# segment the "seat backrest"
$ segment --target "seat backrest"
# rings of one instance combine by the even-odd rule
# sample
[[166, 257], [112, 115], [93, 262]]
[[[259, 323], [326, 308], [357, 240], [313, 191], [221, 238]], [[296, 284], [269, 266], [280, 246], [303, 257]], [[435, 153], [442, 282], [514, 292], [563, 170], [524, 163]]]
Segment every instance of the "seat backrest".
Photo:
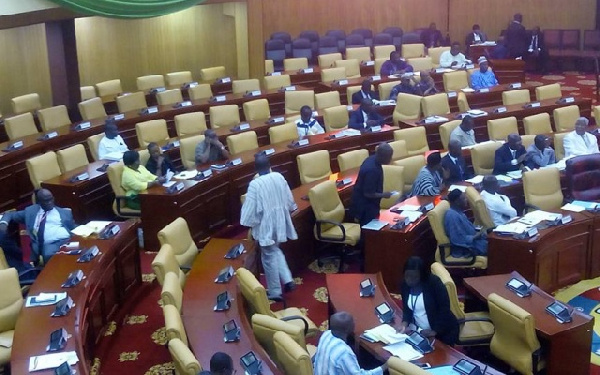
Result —
[[449, 202], [445, 200], [442, 200], [431, 210], [427, 212], [427, 216], [438, 245], [446, 244], [450, 242], [448, 237], [445, 231], [444, 222], [444, 218], [447, 212], [450, 208]]
[[292, 41], [292, 57], [296, 58], [303, 57], [312, 60], [313, 58], [313, 48], [312, 44], [310, 40], [305, 38], [297, 38]]
[[349, 78], [356, 78], [360, 77], [360, 69], [359, 60], [355, 59], [347, 59], [345, 60], [337, 60], [335, 63], [335, 67], [342, 67], [346, 69], [346, 77]]
[[275, 75], [271, 76], [265, 76], [263, 79], [263, 84], [266, 90], [272, 90], [279, 89], [283, 87], [290, 86], [291, 84], [291, 80], [289, 75]]
[[550, 116], [547, 112], [534, 115], [523, 118], [523, 122], [525, 134], [529, 135], [546, 134], [553, 132], [550, 120]]
[[480, 175], [485, 175], [492, 174], [494, 168], [495, 152], [498, 148], [502, 146], [502, 142], [496, 142], [492, 143], [487, 143], [474, 146], [471, 150], [471, 155], [472, 163], [474, 170], [475, 174]]
[[400, 166], [404, 167], [403, 172], [404, 185], [403, 192], [405, 194], [412, 191], [412, 187], [413, 183], [422, 167], [426, 165], [426, 160], [424, 155], [415, 155], [406, 158], [394, 161], [392, 165]]
[[308, 59], [305, 57], [298, 57], [294, 58], [290, 58], [284, 59], [284, 70], [286, 71], [290, 71], [303, 69], [308, 68]]
[[392, 90], [398, 83], [397, 81], [393, 81], [391, 82], [387, 82], [379, 84], [378, 88], [379, 94], [380, 99], [383, 100], [389, 99]]
[[363, 36], [359, 34], [351, 34], [347, 36], [346, 35], [345, 45], [347, 48], [352, 48], [365, 47], [366, 45], [365, 41]]
[[543, 210], [550, 210], [559, 209], [563, 203], [563, 196], [560, 184], [560, 172], [555, 168], [547, 168], [528, 171], [523, 173], [523, 185], [525, 200], [526, 203], [536, 206]]
[[572, 105], [568, 106], [554, 109], [553, 114], [554, 123], [556, 132], [561, 132], [570, 131], [574, 130], [576, 120], [580, 117], [580, 113], [578, 105]]
[[381, 73], [381, 69], [382, 65], [389, 59], [386, 57], [382, 58], [377, 58], [375, 59], [374, 70], [376, 75], [380, 75]]
[[337, 38], [332, 36], [322, 36], [319, 38], [318, 45], [318, 54], [320, 55], [322, 54], [339, 53], [340, 49], [339, 45], [338, 44]]
[[419, 118], [421, 113], [421, 101], [422, 97], [418, 95], [414, 95], [402, 93], [399, 93], [396, 99], [396, 105], [393, 114], [393, 119], [394, 125], [399, 126], [399, 121], [408, 120], [414, 120]]
[[265, 42], [265, 58], [273, 61], [275, 66], [279, 68], [282, 67], [282, 62], [285, 58], [287, 54], [291, 54], [291, 40], [287, 42], [283, 40], [272, 39]]
[[522, 374], [532, 374], [533, 364], [532, 354], [540, 348], [540, 344], [537, 338], [535, 328], [535, 319], [531, 314], [512, 302], [494, 293], [487, 296], [490, 317], [495, 327], [495, 331], [490, 344], [490, 348], [493, 355], [506, 362], [513, 368]]
[[[112, 189], [115, 196], [124, 196], [125, 192], [121, 184], [122, 177], [124, 165], [121, 161], [117, 163], [111, 163], [107, 169], [107, 175]], [[126, 203], [122, 200], [119, 200], [120, 208], [124, 208]]]
[[444, 267], [442, 263], [436, 262], [431, 263], [431, 273], [439, 277], [439, 278], [445, 286], [447, 291], [450, 303], [450, 309], [454, 316], [459, 320], [463, 319], [465, 318], [465, 314], [460, 304], [457, 293], [457, 289], [455, 284], [448, 270]]
[[277, 357], [273, 337], [275, 333], [280, 331], [286, 333], [302, 348], [306, 350], [305, 336], [302, 327], [298, 325], [291, 324], [282, 320], [270, 316], [259, 314], [255, 314], [251, 316], [252, 328], [254, 335], [257, 340], [265, 350], [271, 359], [279, 366], [281, 365]]
[[285, 91], [285, 114], [292, 114], [299, 113], [302, 106], [307, 105], [311, 108], [315, 108], [314, 91], [312, 90], [304, 90], [300, 91]]
[[35, 93], [31, 93], [13, 98], [11, 100], [12, 109], [14, 114], [19, 114], [27, 112], [31, 112], [39, 109], [42, 107], [40, 99], [39, 94]]
[[95, 88], [92, 86], [84, 86], [80, 87], [81, 100], [86, 100], [94, 98], [97, 96]]
[[270, 117], [270, 110], [269, 103], [267, 99], [259, 99], [255, 100], [249, 101], [243, 103], [243, 108], [244, 116], [246, 121], [257, 120], [268, 120]]
[[181, 160], [183, 165], [185, 169], [190, 170], [195, 168], [196, 164], [195, 155], [195, 151], [196, 147], [199, 143], [204, 141], [205, 136], [201, 134], [191, 136], [180, 139], [180, 146]]
[[[383, 165], [383, 191], [403, 191], [404, 187], [404, 182], [403, 173], [404, 167], [400, 166], [392, 165]], [[398, 198], [397, 196], [393, 196], [389, 198], [382, 198], [380, 202], [380, 209], [389, 209], [397, 202]]]
[[[429, 57], [431, 57], [434, 67], [436, 67], [440, 65], [440, 58], [442, 53], [446, 51], [450, 51], [450, 47], [435, 47], [433, 48], [429, 48], [427, 52]], [[464, 86], [460, 88], [463, 88], [468, 86]], [[448, 91], [448, 89], [445, 90]]]
[[415, 43], [413, 44], [402, 44], [402, 50], [401, 48], [402, 56], [404, 59], [415, 58], [421, 57], [425, 55], [425, 46], [421, 43]]
[[187, 346], [188, 342], [186, 331], [180, 313], [174, 305], [163, 305], [163, 312], [165, 320], [165, 325], [166, 335], [168, 340], [179, 339]]
[[269, 136], [270, 144], [274, 144], [282, 142], [292, 141], [298, 138], [297, 126], [294, 122], [290, 122], [282, 125], [275, 126], [269, 127]]
[[460, 125], [462, 121], [460, 120], [452, 120], [440, 125], [439, 130], [440, 138], [444, 149], [448, 149], [449, 142], [450, 140], [450, 136], [453, 130]]
[[136, 124], [136, 133], [138, 141], [140, 147], [147, 147], [148, 143], [155, 142], [160, 144], [169, 139], [167, 127], [166, 120], [162, 119], [152, 120], [141, 122]]
[[209, 110], [210, 128], [215, 129], [222, 127], [232, 127], [238, 125], [240, 121], [239, 109], [237, 105], [229, 105], [211, 106]]
[[313, 366], [310, 356], [305, 349], [304, 349], [288, 335], [282, 331], [278, 331], [273, 336], [276, 355], [286, 375], [313, 375]]
[[162, 92], [160, 92], [156, 95], [157, 101], [159, 105], [170, 105], [184, 101], [183, 100], [182, 94], [181, 90], [176, 88], [177, 89], [166, 90]]
[[421, 103], [422, 108], [424, 116], [428, 116], [443, 115], [450, 113], [449, 103], [447, 94], [443, 93], [431, 95], [422, 98]]
[[478, 191], [472, 186], [468, 186], [465, 192], [466, 197], [469, 205], [473, 213], [474, 219], [474, 224], [483, 227], [487, 229], [494, 228], [495, 226], [485, 202], [481, 197]]
[[204, 112], [193, 112], [176, 115], [174, 118], [176, 131], [178, 137], [182, 137], [187, 135], [198, 134], [203, 133], [207, 128], [206, 121], [206, 117]]
[[[345, 214], [345, 209], [339, 195], [334, 181], [327, 180], [316, 185], [310, 189], [308, 195], [316, 220], [330, 221], [339, 223], [343, 222]], [[322, 230], [327, 230], [333, 226], [325, 224], [322, 226]]]
[[349, 151], [342, 153], [337, 156], [338, 166], [339, 164], [340, 173], [350, 169], [359, 168], [367, 157], [369, 156], [368, 150], [364, 149], [355, 150]]
[[448, 72], [443, 74], [443, 83], [445, 91], [451, 91], [460, 90], [469, 87], [468, 76], [466, 71], [462, 70], [460, 71]]
[[412, 57], [407, 59], [407, 63], [413, 67], [414, 71], [428, 71], [434, 68], [433, 63], [431, 57]]
[[600, 47], [600, 30], [584, 30], [583, 45], [583, 49], [586, 50], [598, 50]]
[[229, 150], [232, 155], [235, 155], [245, 151], [256, 149], [258, 148], [258, 141], [257, 136], [255, 131], [247, 131], [239, 134], [235, 134], [227, 136], [227, 145]]
[[80, 167], [88, 165], [89, 161], [83, 144], [78, 144], [68, 148], [56, 151], [57, 158], [60, 169], [63, 174], [71, 171]]
[[32, 185], [36, 189], [41, 188], [41, 182], [61, 175], [61, 171], [58, 162], [56, 154], [54, 151], [49, 151], [44, 154], [36, 156], [26, 160], [26, 165]]
[[87, 138], [86, 142], [87, 142], [90, 153], [91, 154], [94, 161], [99, 161], [98, 157], [99, 157], [98, 151], [99, 143], [104, 136], [104, 132], [99, 134], [93, 135]]
[[[393, 50], [395, 50], [395, 46], [393, 44], [393, 39], [391, 34], [388, 34], [384, 32], [376, 34], [375, 34], [373, 38], [373, 46], [374, 48], [380, 46], [390, 46], [394, 47]], [[389, 52], [392, 52], [390, 51], [389, 50], [388, 55], [389, 57]]]
[[246, 79], [242, 80], [234, 80], [232, 83], [232, 91], [234, 94], [239, 93], [243, 93], [260, 90], [260, 81], [257, 79]]
[[346, 128], [348, 124], [349, 120], [349, 116], [347, 108], [345, 105], [339, 105], [341, 106], [330, 107], [323, 110], [324, 125], [326, 132]]
[[398, 160], [406, 157], [409, 156], [407, 148], [407, 142], [404, 140], [396, 140], [388, 143], [392, 147], [393, 151], [392, 157], [392, 161]]
[[191, 235], [187, 222], [184, 218], [179, 217], [158, 232], [158, 238], [161, 245], [167, 244], [171, 246], [176, 259], [179, 265], [191, 267], [195, 258], [198, 253], [198, 249]]
[[203, 82], [213, 82], [220, 78], [226, 77], [226, 71], [224, 66], [218, 66], [214, 67], [204, 68], [200, 70], [200, 77]]
[[162, 244], [159, 251], [155, 257], [152, 262], [152, 267], [153, 271], [156, 276], [157, 280], [162, 287], [163, 283], [164, 285], [165, 275], [170, 272], [180, 275], [180, 265], [177, 261], [172, 246], [168, 244]]
[[191, 71], [179, 71], [177, 72], [172, 72], [165, 75], [166, 79], [166, 83], [169, 88], [178, 88], [184, 84], [192, 82], [193, 80]]
[[386, 59], [390, 56], [391, 52], [395, 51], [396, 47], [393, 45], [378, 45], [374, 46], [374, 58], [377, 59]]
[[63, 126], [70, 125], [72, 122], [69, 117], [67, 109], [65, 105], [56, 106], [38, 110], [38, 115], [40, 122], [41, 127], [44, 132], [46, 132]]
[[165, 79], [163, 75], [148, 75], [142, 76], [136, 78], [136, 86], [138, 91], [147, 91], [151, 90], [155, 88], [161, 88], [165, 87]]
[[511, 90], [502, 92], [502, 99], [503, 105], [508, 105], [521, 104], [530, 102], [530, 93], [528, 89], [523, 89], [519, 90]]
[[319, 93], [315, 94], [315, 101], [317, 109], [323, 109], [327, 108], [341, 105], [340, 96], [339, 92], [334, 90], [329, 92]]
[[297, 155], [297, 161], [298, 169], [300, 176], [301, 183], [304, 184], [325, 178], [331, 175], [330, 159], [329, 150], [319, 150], [313, 152]]
[[178, 375], [198, 375], [202, 370], [201, 366], [190, 349], [183, 341], [177, 338], [173, 338], [168, 341], [168, 347], [175, 369], [175, 373]]
[[183, 291], [180, 282], [179, 277], [176, 273], [172, 272], [167, 272], [164, 278], [161, 294], [161, 299], [164, 305], [174, 305], [181, 314], [182, 305]]
[[274, 72], [275, 71], [274, 64], [273, 60], [269, 59], [266, 59], [265, 62], [264, 66], [265, 68], [265, 74], [269, 74]]
[[123, 92], [120, 79], [111, 80], [100, 82], [95, 85], [99, 97], [115, 97], [119, 95]]
[[89, 120], [106, 117], [107, 115], [105, 108], [100, 97], [97, 97], [83, 101], [78, 104], [78, 108], [83, 120], [87, 121]]
[[558, 49], [560, 48], [560, 44], [561, 30], [557, 29], [546, 29], [544, 30], [543, 31], [544, 43], [547, 49]]
[[509, 134], [518, 134], [518, 128], [517, 121], [516, 117], [512, 116], [511, 117], [501, 118], [487, 121], [487, 126], [488, 136], [490, 140], [502, 141], [506, 140]]
[[33, 116], [30, 112], [27, 112], [22, 114], [5, 119], [5, 130], [9, 139], [12, 140], [34, 134], [38, 133], [37, 127], [36, 127]]
[[144, 92], [139, 91], [138, 92], [122, 95], [116, 98], [117, 105], [119, 112], [123, 113], [125, 112], [139, 110], [147, 107], [147, 105]]
[[416, 365], [410, 362], [401, 359], [393, 356], [388, 359], [387, 363], [389, 367], [389, 375], [426, 375], [430, 374], [430, 373], [422, 369]]
[[457, 104], [460, 112], [465, 112], [471, 109], [469, 105], [468, 100], [465, 93], [461, 91], [457, 93]]
[[407, 150], [409, 156], [418, 155], [430, 150], [427, 140], [425, 127], [421, 126], [417, 126], [419, 127], [407, 128], [394, 131], [394, 141], [402, 140], [406, 142]]
[[570, 49], [579, 50], [580, 46], [580, 29], [563, 29], [561, 35], [561, 49], [565, 50], [566, 49]]
[[571, 158], [566, 161], [566, 178], [571, 198], [580, 200], [591, 201], [597, 201], [600, 197], [600, 154], [591, 154], [578, 156]]
[[335, 61], [343, 59], [342, 58], [342, 54], [338, 52], [339, 53], [335, 53], [321, 54], [318, 57], [318, 64], [321, 69], [330, 68], [334, 67]]
[[0, 296], [0, 332], [4, 332], [14, 330], [16, 325], [17, 319], [22, 308], [24, 300], [21, 292], [21, 288], [19, 282], [18, 274], [15, 268], [9, 268], [7, 269], [0, 270], [0, 282], [3, 290]]
[[352, 48], [347, 48], [346, 51], [346, 59], [352, 60], [353, 59], [357, 60], [360, 62], [366, 61], [370, 61], [371, 59], [371, 52], [369, 47], [354, 47]]
[[241, 266], [235, 272], [240, 290], [245, 300], [248, 304], [251, 314], [257, 313], [272, 317], [276, 317], [271, 311], [265, 288], [256, 278], [251, 272]]
[[189, 96], [191, 100], [196, 100], [207, 99], [213, 96], [211, 85], [210, 87], [210, 84], [203, 83], [205, 84], [199, 84], [193, 87], [188, 90]]
[[559, 83], [552, 84], [535, 87], [536, 100], [540, 101], [548, 99], [557, 99], [562, 97], [561, 87]]
[[327, 83], [325, 82], [330, 82], [342, 80], [347, 78], [346, 73], [346, 68], [344, 67], [333, 67], [335, 68], [330, 68], [322, 69], [321, 72], [321, 81]]

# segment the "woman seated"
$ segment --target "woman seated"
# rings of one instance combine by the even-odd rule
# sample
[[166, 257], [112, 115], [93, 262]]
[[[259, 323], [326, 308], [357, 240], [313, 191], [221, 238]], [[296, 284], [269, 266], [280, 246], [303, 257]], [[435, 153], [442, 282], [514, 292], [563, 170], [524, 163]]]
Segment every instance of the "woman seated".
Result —
[[401, 286], [401, 293], [403, 304], [403, 311], [402, 332], [416, 330], [429, 339], [436, 338], [449, 345], [453, 345], [457, 342], [459, 333], [459, 326], [456, 318], [451, 311], [449, 298], [445, 286], [437, 276], [432, 274], [421, 258], [412, 255], [407, 261], [404, 267], [404, 281]]
[[132, 209], [139, 210], [140, 208], [140, 204], [138, 194], [142, 191], [154, 186], [161, 184], [166, 180], [163, 176], [159, 178], [147, 170], [144, 166], [140, 165], [140, 157], [138, 152], [134, 150], [124, 152], [123, 161], [125, 167], [122, 175], [121, 184], [126, 193], [127, 198], [126, 202], [126, 206]]

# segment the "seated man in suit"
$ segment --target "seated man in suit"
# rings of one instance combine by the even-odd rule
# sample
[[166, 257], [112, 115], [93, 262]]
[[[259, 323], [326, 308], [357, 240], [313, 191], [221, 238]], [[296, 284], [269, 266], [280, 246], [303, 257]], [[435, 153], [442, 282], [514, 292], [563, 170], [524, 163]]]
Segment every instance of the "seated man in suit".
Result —
[[478, 231], [471, 221], [467, 217], [464, 212], [467, 207], [467, 202], [465, 194], [458, 189], [454, 189], [448, 194], [447, 199], [450, 204], [450, 208], [446, 213], [444, 217], [444, 227], [451, 244], [451, 255], [454, 257], [470, 257], [473, 251], [477, 255], [487, 255], [487, 240], [485, 231]]
[[405, 60], [401, 58], [399, 53], [396, 51], [392, 51], [390, 54], [390, 59], [382, 64], [380, 71], [380, 76], [386, 76], [398, 74], [403, 74], [407, 72], [413, 72], [413, 68], [411, 65], [407, 64]]
[[[36, 192], [36, 204], [31, 205], [20, 211], [10, 211], [5, 213], [0, 221], [0, 238], [2, 238], [0, 244], [4, 248], [4, 242], [9, 240], [4, 237], [9, 223], [14, 222], [25, 225], [28, 234], [31, 240], [31, 264], [38, 265], [40, 256], [43, 258], [44, 264], [58, 251], [61, 246], [69, 241], [71, 236], [70, 231], [76, 227], [71, 210], [72, 209], [56, 207], [52, 193], [46, 189], [41, 189]], [[16, 244], [12, 244], [6, 248], [15, 248]]]
[[312, 117], [313, 113], [312, 109], [307, 105], [303, 105], [300, 110], [300, 119], [296, 120], [296, 125], [299, 138], [303, 138], [305, 136], [325, 133], [324, 129], [318, 121]]
[[471, 177], [467, 173], [465, 160], [462, 154], [462, 149], [460, 143], [456, 140], [450, 140], [448, 148], [448, 153], [442, 158], [441, 165], [442, 169], [448, 173], [444, 179], [445, 184], [448, 186], [452, 183], [463, 181]]
[[195, 149], [195, 156], [196, 164], [203, 164], [209, 162], [213, 162], [219, 160], [226, 159], [229, 155], [229, 154], [225, 147], [219, 140], [215, 131], [211, 129], [207, 129], [204, 133], [205, 137], [203, 141], [199, 142]]
[[412, 187], [411, 196], [432, 196], [439, 195], [443, 187], [443, 181], [448, 177], [447, 172], [443, 170], [441, 162], [441, 156], [439, 152], [435, 151], [430, 153], [427, 157], [427, 164], [423, 167], [421, 169], [414, 182]]
[[124, 152], [128, 150], [128, 148], [123, 139], [119, 134], [118, 128], [115, 120], [110, 119], [105, 122], [105, 136], [100, 141], [98, 145], [98, 159], [103, 160], [107, 159], [112, 160], [121, 160]]
[[526, 151], [522, 143], [520, 135], [516, 134], [509, 134], [507, 138], [507, 142], [495, 151], [494, 167], [493, 172], [495, 174], [504, 174], [511, 171], [516, 171], [523, 168], [523, 162], [526, 156]]
[[384, 118], [378, 113], [377, 113], [371, 100], [369, 99], [363, 99], [359, 108], [350, 114], [349, 122], [348, 126], [350, 128], [363, 131], [375, 126], [381, 126], [384, 122]]
[[421, 40], [427, 49], [428, 48], [439, 47], [443, 45], [444, 41], [441, 32], [437, 28], [435, 23], [431, 23], [428, 29], [424, 30], [421, 34]]
[[499, 85], [495, 75], [493, 71], [489, 69], [488, 60], [483, 56], [478, 59], [479, 70], [475, 71], [471, 76], [471, 84], [472, 88], [478, 90], [486, 88], [490, 88]]
[[389, 100], [396, 100], [399, 93], [411, 94], [412, 95], [418, 95], [420, 94], [416, 86], [417, 82], [415, 78], [412, 74], [404, 74], [401, 78], [400, 83], [392, 88], [390, 92]]
[[598, 142], [596, 137], [586, 131], [589, 123], [588, 119], [584, 117], [580, 117], [575, 124], [575, 130], [567, 134], [564, 138], [563, 142], [565, 154], [565, 159], [573, 156], [586, 155], [599, 152]]
[[466, 115], [462, 120], [461, 124], [452, 131], [450, 135], [450, 142], [457, 141], [462, 147], [475, 145], [476, 143], [473, 127], [474, 127], [473, 119], [470, 115]]
[[513, 218], [517, 216], [517, 211], [511, 206], [510, 199], [505, 195], [498, 194], [499, 184], [497, 179], [494, 175], [489, 175], [484, 177], [482, 184], [483, 189], [480, 195], [484, 201], [495, 226], [505, 224]]
[[146, 169], [151, 173], [159, 177], [166, 175], [169, 170], [174, 173], [177, 173], [177, 168], [173, 164], [168, 155], [162, 153], [160, 146], [154, 142], [150, 142], [147, 147], [150, 157], [146, 164]]
[[221, 352], [217, 352], [210, 358], [210, 371], [205, 370], [200, 372], [198, 375], [231, 375], [234, 373], [233, 364], [232, 358], [228, 354]]
[[453, 42], [449, 51], [444, 51], [440, 56], [440, 66], [443, 68], [447, 68], [460, 69], [465, 67], [465, 65], [472, 62], [466, 58], [464, 54], [460, 52], [460, 43], [456, 42]]
[[361, 90], [360, 90], [352, 95], [352, 104], [360, 104], [363, 99], [369, 99], [374, 100], [372, 99], [378, 100], [379, 96], [377, 92], [372, 90], [371, 89], [372, 84], [370, 80], [366, 79], [361, 83]]
[[542, 134], [538, 134], [534, 139], [534, 143], [530, 145], [527, 149], [526, 156], [524, 162], [525, 166], [531, 169], [535, 169], [556, 163], [555, 152], [550, 146], [550, 140], [548, 136]]
[[481, 25], [475, 24], [474, 24], [472, 28], [472, 32], [468, 33], [465, 39], [465, 44], [468, 52], [468, 49], [471, 44], [472, 45], [479, 44], [487, 41], [487, 38], [486, 34], [481, 31], [480, 26]]

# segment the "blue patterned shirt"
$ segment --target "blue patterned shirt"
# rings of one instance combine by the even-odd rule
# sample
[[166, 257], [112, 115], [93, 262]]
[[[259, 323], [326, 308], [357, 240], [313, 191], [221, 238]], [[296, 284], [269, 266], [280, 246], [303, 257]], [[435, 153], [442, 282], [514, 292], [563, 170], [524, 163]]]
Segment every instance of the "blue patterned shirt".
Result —
[[484, 73], [479, 70], [475, 71], [471, 76], [471, 85], [473, 89], [479, 90], [479, 89], [492, 87], [498, 85], [498, 82], [496, 78], [494, 73], [489, 69]]

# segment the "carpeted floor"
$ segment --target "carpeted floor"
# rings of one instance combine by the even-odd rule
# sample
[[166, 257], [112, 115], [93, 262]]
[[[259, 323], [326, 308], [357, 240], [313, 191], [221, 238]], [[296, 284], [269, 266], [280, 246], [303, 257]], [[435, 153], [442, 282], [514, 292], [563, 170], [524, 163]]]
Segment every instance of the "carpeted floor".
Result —
[[[164, 322], [160, 305], [160, 288], [151, 269], [151, 263], [155, 253], [141, 253], [143, 284], [136, 296], [121, 314], [125, 318], [111, 324], [99, 346], [93, 369], [92, 374], [116, 375], [120, 374], [135, 375], [171, 374], [173, 369], [168, 351], [165, 346]], [[323, 329], [327, 329], [327, 294], [324, 273], [336, 271], [334, 267], [319, 269], [314, 262], [308, 269], [301, 272], [294, 278], [299, 287], [287, 297], [289, 305], [304, 308], [312, 320]], [[564, 96], [578, 96], [592, 98], [595, 104], [595, 77], [591, 75], [583, 75], [576, 72], [566, 72], [561, 74], [544, 75], [527, 75], [527, 82], [546, 84], [557, 82], [561, 84]], [[600, 280], [596, 280], [587, 287], [565, 299], [578, 306], [579, 301], [585, 298], [587, 302], [583, 307], [585, 311], [597, 316], [600, 312], [596, 312], [600, 303], [600, 291], [591, 287], [599, 286]], [[594, 351], [600, 349], [600, 337], [594, 333]], [[600, 366], [591, 365], [593, 375], [600, 375]], [[592, 362], [600, 364], [599, 355], [592, 353]], [[228, 237], [241, 238], [239, 232], [233, 231]], [[349, 271], [357, 272], [356, 265], [350, 265]], [[567, 295], [563, 290], [559, 296]], [[585, 292], [581, 297], [573, 297]]]

